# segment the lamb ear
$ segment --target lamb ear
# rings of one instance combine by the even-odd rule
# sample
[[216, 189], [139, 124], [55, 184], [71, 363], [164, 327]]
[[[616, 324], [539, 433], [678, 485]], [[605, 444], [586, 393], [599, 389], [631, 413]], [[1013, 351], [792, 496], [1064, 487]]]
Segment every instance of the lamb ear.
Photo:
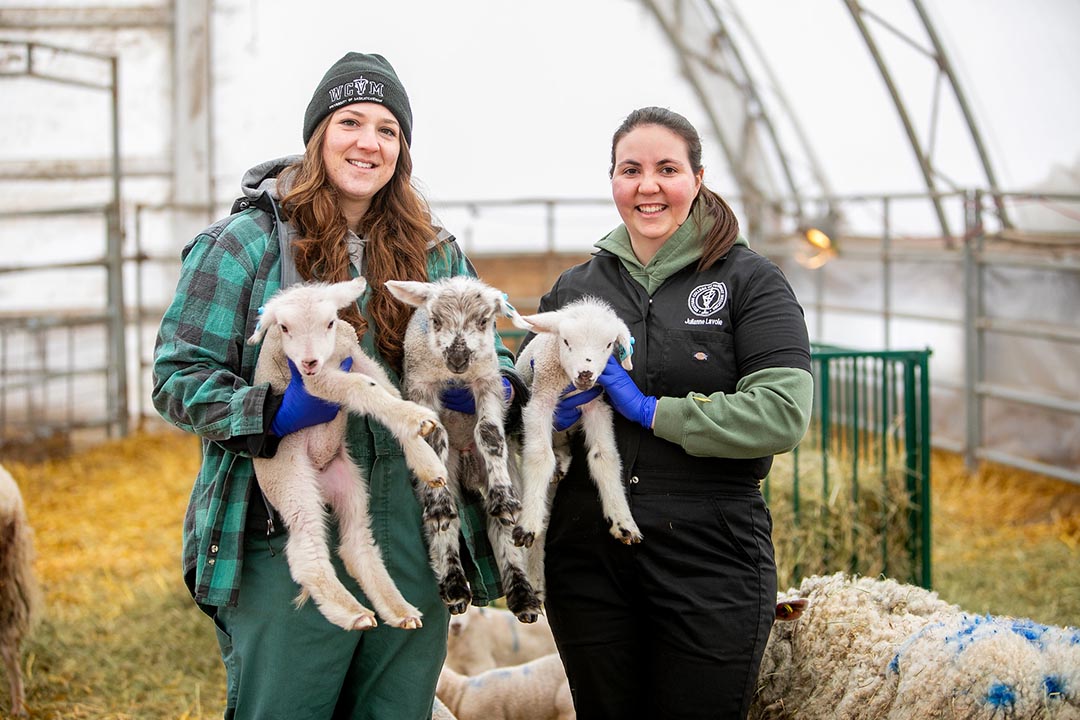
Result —
[[430, 296], [431, 290], [431, 283], [420, 282], [416, 281], [388, 280], [384, 283], [388, 290], [395, 298], [404, 303], [416, 307], [424, 305]]
[[557, 333], [559, 326], [561, 317], [559, 311], [552, 311], [532, 315], [520, 317], [521, 321], [528, 324], [528, 329], [536, 333]]
[[513, 325], [521, 329], [533, 331], [534, 329], [532, 324], [522, 317], [509, 301], [506, 293], [502, 293], [500, 300], [501, 309], [504, 315], [511, 320]]
[[340, 308], [346, 307], [351, 304], [365, 292], [367, 285], [366, 279], [362, 277], [358, 277], [350, 280], [332, 284], [329, 289], [329, 297], [335, 303], [335, 307]]

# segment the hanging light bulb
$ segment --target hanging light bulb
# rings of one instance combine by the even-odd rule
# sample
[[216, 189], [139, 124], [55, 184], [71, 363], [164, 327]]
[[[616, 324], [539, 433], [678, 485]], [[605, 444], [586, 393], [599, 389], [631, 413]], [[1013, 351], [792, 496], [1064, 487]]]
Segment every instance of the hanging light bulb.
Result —
[[797, 233], [805, 243], [795, 255], [796, 260], [803, 266], [809, 269], [818, 269], [838, 254], [838, 248], [834, 239], [839, 222], [839, 215], [835, 209], [830, 208], [819, 217], [799, 222], [797, 229]]
[[820, 228], [811, 226], [804, 229], [802, 233], [804, 238], [810, 245], [819, 250], [828, 250], [832, 249], [833, 245], [832, 239], [828, 233]]

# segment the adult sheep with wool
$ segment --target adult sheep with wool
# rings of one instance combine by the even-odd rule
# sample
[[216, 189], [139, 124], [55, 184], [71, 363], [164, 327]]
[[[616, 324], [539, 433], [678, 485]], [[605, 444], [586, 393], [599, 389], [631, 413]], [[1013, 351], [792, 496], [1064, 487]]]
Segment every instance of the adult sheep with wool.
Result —
[[458, 720], [572, 720], [576, 718], [571, 691], [560, 659], [557, 654], [551, 654], [519, 665], [492, 669], [473, 676], [462, 675], [444, 666], [437, 685], [436, 695]]
[[547, 619], [541, 614], [533, 624], [521, 624], [512, 612], [495, 607], [472, 609], [466, 613], [452, 617], [449, 624], [446, 666], [463, 675], [475, 675], [494, 668], [518, 665], [558, 652]]
[[[435, 486], [446, 482], [447, 468], [423, 437], [444, 432], [436, 414], [427, 408], [403, 399], [378, 362], [362, 351], [353, 327], [337, 317], [338, 310], [355, 301], [366, 289], [366, 280], [360, 278], [336, 283], [304, 283], [281, 290], [266, 303], [249, 344], [261, 343], [254, 379], [256, 383], [269, 382], [274, 391], [283, 394], [295, 371], [310, 394], [339, 404], [342, 408], [331, 421], [284, 435], [274, 457], [253, 459], [258, 486], [280, 515], [289, 532], [285, 554], [292, 578], [302, 587], [297, 603], [313, 598], [322, 614], [331, 622], [347, 630], [363, 630], [376, 626], [375, 617], [339, 580], [330, 561], [326, 523], [326, 506], [330, 507], [339, 520], [340, 542], [337, 552], [385, 622], [406, 630], [421, 627], [421, 612], [405, 600], [389, 574], [371, 532], [366, 479], [350, 457], [345, 442], [346, 410], [372, 416], [388, 428], [401, 445], [408, 465], [422, 482]], [[352, 361], [350, 371], [339, 369], [346, 360]]]
[[42, 602], [39, 586], [34, 575], [32, 566], [34, 558], [33, 531], [29, 523], [21, 493], [14, 479], [4, 467], [0, 465], [0, 649], [10, 688], [11, 715], [25, 716], [25, 694], [21, 663], [22, 645], [40, 614]]
[[780, 609], [788, 598], [806, 602], [800, 617], [775, 623], [760, 669], [758, 691], [748, 717], [758, 719], [914, 720], [918, 718], [978, 720], [996, 718], [1063, 720], [1080, 718], [1080, 630], [1044, 625], [1025, 619], [967, 614], [928, 590], [890, 580], [850, 577], [839, 574], [806, 578], [798, 588], [781, 594]]
[[[534, 622], [540, 613], [541, 604], [527, 576], [524, 556], [511, 534], [521, 508], [504, 430], [507, 408], [503, 388], [511, 383], [501, 372], [495, 342], [495, 324], [498, 317], [505, 315], [521, 328], [527, 327], [501, 291], [471, 276], [456, 276], [433, 282], [387, 280], [386, 287], [396, 299], [414, 308], [403, 342], [404, 393], [408, 398], [437, 412], [447, 431], [448, 446], [437, 447], [446, 462], [450, 481], [443, 487], [418, 487], [429, 543], [431, 562], [439, 582], [440, 594], [453, 615], [467, 611], [471, 596], [459, 555], [459, 522], [456, 507], [463, 492], [480, 493], [487, 510], [487, 531], [505, 590], [507, 605], [521, 622]], [[475, 413], [461, 412], [445, 407], [443, 394], [451, 385], [472, 399]]]

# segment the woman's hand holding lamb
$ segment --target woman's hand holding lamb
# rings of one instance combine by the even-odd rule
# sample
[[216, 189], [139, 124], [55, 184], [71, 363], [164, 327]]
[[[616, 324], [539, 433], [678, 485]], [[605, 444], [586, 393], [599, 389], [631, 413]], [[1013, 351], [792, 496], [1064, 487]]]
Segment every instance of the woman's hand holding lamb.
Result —
[[566, 430], [576, 423], [581, 417], [580, 406], [598, 397], [604, 391], [602, 387], [597, 386], [573, 395], [566, 394], [574, 390], [574, 385], [570, 384], [564, 390], [560, 397], [553, 414], [553, 429], [560, 432]]
[[[444, 408], [453, 411], [471, 415], [476, 414], [475, 399], [471, 389], [467, 386], [452, 384], [447, 384], [439, 396]], [[512, 385], [509, 379], [503, 375], [502, 380], [504, 391], [504, 400], [509, 402], [513, 394]]]
[[[290, 359], [288, 362], [291, 378], [283, 396], [281, 405], [271, 423], [270, 432], [279, 438], [307, 427], [328, 422], [334, 419], [340, 408], [338, 404], [310, 395], [303, 384], [302, 376]], [[353, 363], [352, 357], [347, 357], [340, 363], [340, 369], [346, 372], [350, 371]]]
[[611, 403], [618, 412], [628, 419], [638, 423], [648, 429], [652, 428], [657, 401], [656, 397], [643, 394], [626, 371], [614, 356], [609, 356], [606, 366], [597, 381], [606, 391]]

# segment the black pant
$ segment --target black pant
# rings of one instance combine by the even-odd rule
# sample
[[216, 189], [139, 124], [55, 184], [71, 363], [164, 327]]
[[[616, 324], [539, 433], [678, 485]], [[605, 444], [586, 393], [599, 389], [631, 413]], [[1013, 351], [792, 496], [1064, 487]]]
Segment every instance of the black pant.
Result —
[[683, 479], [642, 476], [631, 488], [631, 509], [645, 539], [638, 546], [624, 546], [609, 534], [593, 484], [578, 477], [565, 478], [554, 499], [546, 546], [546, 609], [570, 683], [580, 720], [603, 718], [745, 718], [754, 693], [759, 666], [773, 621], [776, 598], [776, 576], [769, 512], [759, 491], [740, 489], [725, 495], [723, 477], [688, 486]]

